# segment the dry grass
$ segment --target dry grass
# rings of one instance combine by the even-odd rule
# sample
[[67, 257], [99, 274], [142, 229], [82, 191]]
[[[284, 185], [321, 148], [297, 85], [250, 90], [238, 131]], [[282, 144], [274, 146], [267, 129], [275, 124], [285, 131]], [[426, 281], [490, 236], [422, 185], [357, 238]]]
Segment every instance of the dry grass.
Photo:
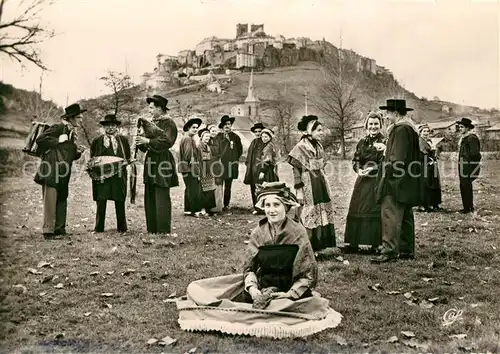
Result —
[[[146, 235], [141, 184], [137, 204], [128, 207], [129, 233], [125, 235], [116, 234], [113, 204], [108, 205], [108, 231], [102, 234], [92, 234], [95, 212], [88, 176], [75, 177], [70, 187], [68, 229], [74, 234], [70, 240], [44, 241], [41, 235], [42, 209], [40, 187], [32, 182], [32, 176], [4, 180], [2, 186], [1, 308], [1, 339], [4, 351], [22, 353], [63, 352], [185, 352], [194, 347], [200, 352], [365, 352], [458, 351], [498, 352], [500, 331], [499, 308], [500, 267], [498, 231], [499, 203], [495, 193], [499, 184], [498, 161], [486, 161], [482, 178], [477, 185], [476, 199], [479, 215], [465, 217], [452, 211], [460, 209], [458, 183], [451, 175], [444, 180], [444, 207], [451, 211], [437, 214], [416, 214], [417, 242], [417, 260], [384, 265], [372, 265], [366, 255], [343, 256], [350, 262], [346, 265], [331, 257], [320, 262], [320, 281], [317, 289], [344, 318], [341, 327], [299, 340], [273, 340], [181, 331], [177, 323], [177, 312], [174, 304], [163, 302], [172, 294], [183, 295], [188, 283], [196, 279], [232, 273], [238, 266], [240, 253], [245, 247], [244, 241], [258, 220], [245, 209], [250, 207], [248, 188], [239, 182], [234, 185], [234, 205], [238, 207], [234, 214], [214, 219], [196, 219], [182, 216], [183, 186], [172, 190], [176, 238]], [[350, 173], [331, 182], [337, 209], [337, 233], [342, 236], [354, 175]], [[463, 319], [447, 327], [442, 326], [443, 313], [452, 308], [463, 310]], [[168, 335], [179, 340], [173, 348], [146, 345], [149, 338], [162, 338]], [[400, 331], [414, 331], [414, 343], [403, 344], [404, 338]], [[430, 309], [419, 307], [420, 300], [439, 297]], [[291, 182], [290, 169], [284, 165], [280, 170], [283, 180]], [[418, 302], [410, 305], [403, 294], [411, 291]], [[346, 339], [348, 346], [339, 346], [335, 334]], [[452, 334], [467, 334], [466, 339], [450, 339]], [[393, 335], [400, 340], [394, 344], [385, 342]], [[37, 268], [40, 261], [49, 262], [52, 266]], [[28, 268], [34, 268], [42, 274], [32, 274]], [[378, 292], [369, 288], [379, 283]], [[113, 293], [112, 297], [102, 297], [102, 293]], [[388, 291], [401, 291], [389, 296]], [[54, 288], [61, 282], [63, 288]]]

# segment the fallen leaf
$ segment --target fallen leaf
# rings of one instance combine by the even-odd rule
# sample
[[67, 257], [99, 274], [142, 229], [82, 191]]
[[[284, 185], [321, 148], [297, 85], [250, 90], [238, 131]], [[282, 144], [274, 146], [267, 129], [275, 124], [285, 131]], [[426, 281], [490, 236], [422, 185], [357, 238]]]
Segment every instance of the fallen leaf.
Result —
[[48, 293], [46, 292], [40, 292], [38, 295], [41, 297], [46, 295]]
[[89, 317], [92, 313], [93, 312], [88, 312], [84, 313], [85, 318], [86, 317]]
[[169, 298], [173, 298], [177, 297], [177, 296], [176, 292], [171, 293], [168, 297]]
[[59, 289], [65, 288], [64, 287], [63, 283], [58, 283], [58, 284], [53, 287]]
[[250, 241], [246, 240], [244, 242], [245, 244], [249, 244]]
[[177, 342], [177, 339], [172, 338], [168, 336], [162, 338], [160, 343], [159, 341], [159, 345], [168, 346], [172, 345]]
[[421, 308], [425, 309], [429, 309], [433, 307], [434, 305], [430, 302], [426, 300], [422, 300], [419, 305]]
[[114, 274], [114, 271], [108, 271], [107, 274], [110, 275]]
[[426, 226], [428, 226], [428, 222], [426, 222], [422, 224], [420, 225], [425, 227]]
[[90, 272], [90, 276], [95, 276], [99, 274], [99, 271], [95, 271], [91, 273]]
[[125, 276], [127, 276], [131, 274], [132, 273], [136, 272], [136, 270], [134, 269], [128, 269], [120, 275]]
[[475, 303], [477, 304], [473, 304], [469, 305], [473, 308], [477, 308], [476, 307], [480, 306], [480, 303]]
[[111, 249], [111, 253], [112, 253], [116, 252], [117, 248], [117, 246], [115, 246]]
[[396, 336], [391, 336], [390, 338], [385, 341], [389, 343], [394, 343], [398, 341], [398, 337]]
[[410, 299], [413, 297], [412, 293], [410, 292], [406, 292], [404, 295], [405, 298]]
[[175, 298], [171, 298], [163, 300], [163, 303], [176, 303], [177, 301], [177, 299]]
[[463, 339], [467, 337], [467, 334], [455, 334], [453, 335], [449, 335], [449, 338], [454, 339]]
[[23, 294], [27, 292], [28, 291], [26, 287], [27, 286], [25, 286], [21, 284], [15, 284], [17, 285], [13, 285], [13, 288], [17, 289], [21, 289]]
[[38, 263], [37, 268], [48, 267], [46, 266], [51, 266], [51, 264], [47, 262], [43, 261], [42, 261]]
[[482, 322], [480, 318], [476, 316], [474, 324], [475, 325], [477, 326], [482, 325]]
[[113, 307], [111, 304], [107, 303], [104, 303], [106, 304], [104, 305], [110, 309], [114, 308]]
[[338, 256], [337, 258], [336, 256], [336, 260], [340, 261], [341, 263], [343, 261], [343, 257], [342, 256]]
[[149, 261], [144, 261], [142, 264], [145, 266], [148, 266], [152, 263]]
[[188, 352], [190, 354], [195, 353], [197, 349], [197, 347], [195, 347], [191, 348]]
[[435, 297], [433, 298], [429, 298], [428, 301], [431, 302], [435, 302], [439, 300], [439, 297]]
[[154, 338], [152, 338], [148, 340], [147, 343], [148, 345], [152, 345], [158, 342], [158, 340]]
[[399, 291], [388, 291], [387, 294], [390, 295], [394, 295], [401, 294], [401, 292]]
[[337, 343], [338, 344], [341, 346], [347, 346], [347, 341], [342, 337], [338, 335], [334, 335], [333, 337]]
[[43, 274], [42, 272], [37, 270], [33, 268], [28, 268], [28, 272], [32, 273], [33, 274]]
[[370, 289], [374, 291], [379, 291], [382, 287], [381, 288], [380, 283], [377, 283], [371, 286], [369, 286], [369, 290]]
[[101, 293], [101, 296], [104, 297], [111, 297], [115, 294], [111, 293]]
[[425, 282], [429, 282], [433, 280], [433, 278], [427, 278], [425, 277], [421, 279]]
[[465, 296], [462, 296], [457, 298], [460, 300], [464, 300], [465, 298]]
[[414, 332], [410, 331], [401, 331], [401, 335], [402, 333], [405, 337], [410, 338], [416, 337], [415, 336]]
[[343, 264], [347, 266], [348, 265], [350, 264], [348, 260], [344, 260], [343, 263]]

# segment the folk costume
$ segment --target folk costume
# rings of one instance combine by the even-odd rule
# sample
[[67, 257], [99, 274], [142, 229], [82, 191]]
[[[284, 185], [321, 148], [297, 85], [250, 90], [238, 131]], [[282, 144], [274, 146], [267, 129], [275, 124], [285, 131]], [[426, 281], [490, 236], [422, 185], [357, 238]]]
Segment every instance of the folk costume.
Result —
[[[122, 165], [124, 167], [113, 176], [100, 181], [92, 181], [93, 200], [96, 201], [97, 207], [95, 230], [97, 232], [104, 232], [107, 202], [109, 200], [114, 200], [117, 223], [117, 231], [122, 232], [127, 231], [127, 225], [125, 213], [125, 203], [127, 192], [127, 172], [126, 165]], [[124, 136], [116, 134], [111, 135], [106, 133], [96, 138], [92, 141], [90, 152], [90, 157], [105, 156], [113, 156], [120, 157], [127, 161], [130, 161], [131, 153], [128, 139]], [[104, 126], [108, 124], [114, 124], [119, 125], [122, 123], [113, 115], [106, 115], [104, 120], [99, 123]]]
[[[420, 150], [422, 154], [424, 172], [423, 170], [421, 193], [422, 193], [421, 200], [421, 206], [426, 211], [439, 210], [439, 206], [442, 202], [442, 196], [439, 171], [438, 166], [438, 156], [436, 148], [433, 147], [430, 139], [420, 136], [419, 141]], [[427, 124], [419, 127], [419, 133], [421, 133], [423, 129], [428, 128]]]
[[[378, 263], [386, 262], [402, 258], [414, 258], [415, 236], [414, 216], [412, 208], [420, 203], [421, 169], [421, 156], [417, 129], [409, 119], [403, 118], [388, 128], [389, 135], [385, 154], [382, 166], [378, 173], [376, 194], [377, 202], [381, 204], [382, 236], [382, 246], [381, 255], [371, 261]], [[406, 107], [406, 101], [389, 99], [385, 105], [378, 108], [400, 112], [404, 115], [413, 109]]]
[[358, 142], [352, 162], [353, 168], [356, 173], [361, 170], [371, 167], [371, 171], [366, 175], [362, 176], [358, 175], [355, 182], [348, 211], [344, 235], [344, 242], [349, 245], [347, 249], [355, 250], [360, 245], [370, 245], [373, 251], [381, 245], [381, 221], [380, 206], [376, 200], [375, 188], [377, 184], [377, 174], [384, 156], [384, 152], [376, 149], [373, 143], [381, 143], [385, 144], [385, 137], [380, 133], [373, 136], [367, 135]]
[[[224, 189], [224, 198], [223, 203], [225, 209], [228, 209], [230, 203], [232, 184], [233, 180], [238, 178], [239, 174], [239, 160], [243, 152], [243, 148], [240, 137], [232, 131], [227, 131], [229, 132], [221, 131], [216, 137], [218, 147], [220, 152], [220, 157], [223, 170], [221, 178], [222, 178]], [[233, 124], [236, 118], [225, 115], [221, 119], [219, 126], [220, 129], [223, 129], [224, 125], [229, 122]]]
[[[200, 184], [201, 182], [202, 196], [202, 207], [210, 214], [212, 213], [212, 209], [216, 207], [215, 190], [216, 188], [215, 179], [213, 175], [214, 166], [218, 161], [213, 157], [210, 145], [201, 141], [199, 147], [201, 155]], [[199, 131], [200, 140], [204, 138], [202, 137], [207, 134], [210, 135], [210, 131], [207, 129], [203, 129]]]
[[192, 125], [201, 125], [201, 119], [194, 118], [189, 120], [184, 126], [183, 130], [185, 133], [180, 142], [179, 151], [179, 173], [182, 174], [185, 186], [184, 201], [184, 213], [195, 216], [194, 215], [202, 211], [202, 189], [200, 180], [201, 156], [201, 152], [197, 143], [194, 139], [196, 135], [191, 135], [188, 132]]
[[[177, 138], [177, 128], [175, 122], [166, 116], [162, 116], [150, 122], [143, 119], [143, 125], [145, 136], [149, 139], [149, 143], [138, 145], [139, 150], [146, 152], [144, 163], [144, 171], [143, 178], [145, 186], [145, 213], [146, 217], [147, 231], [151, 233], [171, 233], [171, 220], [172, 210], [171, 203], [170, 188], [179, 186], [179, 184], [174, 157], [170, 150]], [[146, 99], [147, 103], [154, 102], [158, 102], [166, 107], [168, 100], [159, 95], [155, 95]]]
[[[267, 218], [262, 219], [252, 232], [250, 241], [243, 257], [242, 273], [194, 281], [187, 287], [187, 299], [178, 301], [179, 321], [181, 329], [189, 331], [219, 331], [223, 333], [275, 338], [304, 337], [331, 328], [337, 327], [342, 318], [340, 314], [329, 307], [329, 301], [313, 290], [317, 283], [318, 269], [306, 231], [302, 225], [285, 216], [284, 220], [277, 227], [270, 224]], [[263, 204], [263, 200], [272, 193], [284, 204], [297, 205], [296, 199], [287, 188], [275, 186], [263, 188], [262, 197], [259, 193], [258, 202]], [[252, 299], [248, 291], [255, 286], [263, 295], [257, 299]], [[289, 297], [272, 297], [275, 292], [288, 292]]]
[[335, 247], [336, 243], [334, 223], [334, 207], [332, 202], [330, 189], [324, 169], [326, 163], [324, 149], [320, 142], [311, 137], [312, 130], [316, 128], [319, 123], [317, 116], [304, 116], [298, 124], [298, 130], [304, 132], [304, 136], [300, 140], [289, 153], [288, 162], [293, 167], [294, 185], [294, 189], [303, 189], [304, 203], [299, 209], [299, 219], [306, 229], [308, 233], [313, 250], [318, 251], [331, 247]]
[[274, 135], [272, 131], [268, 129], [264, 129], [261, 134], [266, 134], [272, 139], [263, 145], [262, 151], [257, 165], [258, 171], [258, 176], [264, 175], [263, 177], [258, 179], [258, 184], [261, 184], [265, 182], [274, 182], [279, 181], [277, 171], [278, 155], [278, 151], [273, 141]]
[[458, 164], [460, 189], [463, 207], [462, 212], [465, 213], [469, 213], [474, 211], [473, 189], [472, 182], [477, 179], [480, 173], [480, 163], [481, 159], [480, 144], [479, 137], [469, 130], [474, 128], [471, 120], [467, 118], [463, 118], [455, 123], [465, 126], [468, 130], [465, 134], [461, 135], [459, 142], [459, 160]]
[[41, 162], [34, 178], [35, 183], [42, 185], [43, 201], [43, 233], [46, 238], [50, 238], [54, 235], [66, 235], [67, 201], [69, 190], [69, 183], [71, 175], [72, 163], [81, 157], [82, 151], [78, 149], [76, 144], [77, 136], [76, 130], [67, 120], [80, 114], [86, 111], [86, 109], [81, 109], [78, 104], [73, 104], [65, 108], [65, 114], [61, 115], [62, 122], [49, 127], [35, 140], [42, 153], [41, 158]]
[[215, 185], [215, 189], [214, 191], [216, 206], [210, 210], [213, 213], [218, 213], [222, 211], [223, 207], [223, 196], [222, 163], [220, 159], [220, 151], [218, 139], [212, 136], [208, 144], [209, 145], [213, 161], [212, 166], [212, 172], [214, 179]]
[[[258, 183], [258, 178], [260, 170], [259, 167], [259, 160], [261, 157], [263, 147], [263, 143], [260, 137], [256, 137], [251, 142], [247, 152], [246, 161], [245, 159], [246, 170], [244, 180], [244, 184], [250, 185], [252, 201], [252, 207], [257, 203], [257, 197], [256, 186]], [[263, 130], [265, 128], [262, 123], [258, 122], [250, 129], [254, 134], [257, 129]]]

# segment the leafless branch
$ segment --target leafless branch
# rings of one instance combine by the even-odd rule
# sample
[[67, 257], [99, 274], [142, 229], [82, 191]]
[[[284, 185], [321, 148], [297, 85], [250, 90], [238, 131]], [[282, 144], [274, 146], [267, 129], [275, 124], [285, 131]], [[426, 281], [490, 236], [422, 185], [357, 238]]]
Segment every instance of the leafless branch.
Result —
[[21, 64], [26, 61], [31, 63], [44, 70], [48, 70], [40, 56], [39, 44], [55, 36], [55, 32], [46, 28], [41, 25], [39, 15], [44, 8], [52, 4], [52, 2], [47, 0], [31, 0], [31, 2], [21, 1], [18, 7], [20, 14], [9, 19], [5, 19], [5, 11], [8, 0], [0, 0], [0, 31], [2, 35], [0, 39], [0, 53]]

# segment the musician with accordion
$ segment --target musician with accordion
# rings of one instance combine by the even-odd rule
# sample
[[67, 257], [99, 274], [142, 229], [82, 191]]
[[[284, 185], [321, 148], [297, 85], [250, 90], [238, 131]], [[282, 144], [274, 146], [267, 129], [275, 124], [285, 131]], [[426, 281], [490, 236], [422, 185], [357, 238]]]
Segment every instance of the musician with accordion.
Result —
[[118, 127], [122, 124], [115, 115], [108, 113], [100, 123], [104, 127], [105, 133], [96, 138], [92, 142], [90, 152], [91, 159], [88, 166], [88, 171], [92, 179], [92, 185], [93, 199], [97, 205], [95, 232], [104, 232], [107, 202], [109, 200], [114, 200], [117, 223], [117, 230], [120, 232], [127, 232], [127, 225], [125, 213], [125, 203], [127, 192], [127, 171], [126, 167], [131, 156], [131, 151], [128, 140], [125, 136], [118, 134]]
[[45, 239], [52, 239], [56, 236], [61, 235], [69, 235], [66, 231], [67, 205], [67, 201], [69, 190], [69, 183], [73, 161], [79, 159], [84, 151], [84, 147], [76, 145], [77, 138], [76, 129], [80, 124], [81, 114], [87, 110], [82, 108], [77, 104], [73, 104], [65, 108], [65, 114], [61, 115], [62, 121], [47, 128], [35, 139], [41, 161], [35, 176], [34, 181], [38, 184], [42, 185], [43, 201], [43, 234]]

